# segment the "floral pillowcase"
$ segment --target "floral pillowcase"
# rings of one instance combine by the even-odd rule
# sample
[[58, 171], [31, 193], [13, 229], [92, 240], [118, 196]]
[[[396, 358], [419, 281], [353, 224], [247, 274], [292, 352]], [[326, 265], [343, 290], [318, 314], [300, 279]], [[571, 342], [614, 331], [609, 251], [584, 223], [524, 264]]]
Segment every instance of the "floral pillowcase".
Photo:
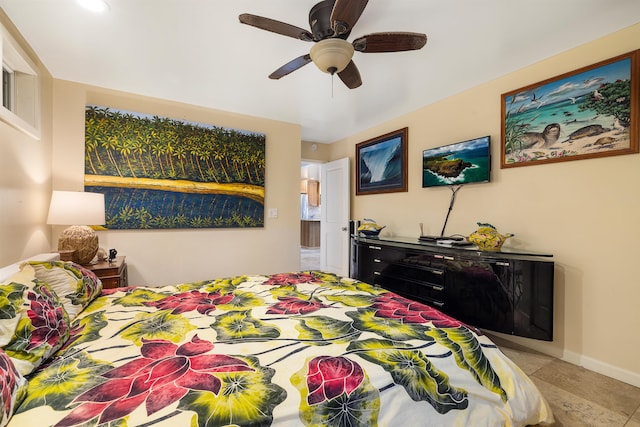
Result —
[[44, 361], [64, 345], [69, 336], [69, 317], [58, 297], [48, 284], [38, 279], [35, 270], [29, 265], [25, 265], [21, 270], [0, 284], [0, 346], [10, 358], [21, 375], [26, 376], [34, 370]]
[[25, 397], [28, 383], [24, 377], [19, 373], [6, 353], [0, 349], [0, 427], [6, 426], [15, 409]]
[[21, 266], [29, 265], [35, 270], [36, 278], [48, 284], [58, 296], [68, 314], [71, 321], [97, 296], [101, 293], [102, 287], [102, 283], [93, 272], [77, 264], [71, 262], [55, 261], [31, 261]]

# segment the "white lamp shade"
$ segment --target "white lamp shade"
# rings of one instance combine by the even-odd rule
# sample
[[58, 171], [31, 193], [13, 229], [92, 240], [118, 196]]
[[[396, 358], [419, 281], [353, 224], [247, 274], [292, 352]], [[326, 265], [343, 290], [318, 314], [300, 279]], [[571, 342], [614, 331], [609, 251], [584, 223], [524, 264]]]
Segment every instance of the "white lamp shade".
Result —
[[53, 191], [47, 220], [47, 224], [56, 225], [105, 225], [105, 203], [104, 194], [87, 192], [61, 191]]
[[312, 60], [321, 71], [332, 74], [341, 72], [349, 63], [354, 53], [354, 49], [351, 43], [339, 38], [329, 38], [318, 42], [311, 47], [310, 54]]

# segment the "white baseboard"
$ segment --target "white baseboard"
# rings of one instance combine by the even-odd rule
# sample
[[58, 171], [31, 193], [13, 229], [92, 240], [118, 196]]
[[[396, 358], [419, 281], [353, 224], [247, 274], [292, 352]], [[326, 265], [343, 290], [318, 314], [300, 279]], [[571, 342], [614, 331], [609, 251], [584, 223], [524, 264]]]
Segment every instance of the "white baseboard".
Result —
[[640, 387], [640, 373], [627, 370], [581, 354], [566, 350], [551, 347], [549, 342], [525, 338], [493, 332], [489, 334], [500, 337], [539, 352], [573, 364], [620, 381], [632, 385], [636, 387]]
[[566, 351], [561, 359], [567, 362], [584, 367], [584, 368], [632, 385], [636, 387], [640, 387], [640, 373], [632, 372], [606, 363], [596, 359], [592, 358], [574, 352]]

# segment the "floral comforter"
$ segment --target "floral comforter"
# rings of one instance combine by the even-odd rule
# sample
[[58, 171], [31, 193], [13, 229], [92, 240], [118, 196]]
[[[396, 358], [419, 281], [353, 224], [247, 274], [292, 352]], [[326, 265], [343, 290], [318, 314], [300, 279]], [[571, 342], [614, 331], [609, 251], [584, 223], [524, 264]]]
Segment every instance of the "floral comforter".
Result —
[[29, 376], [28, 393], [8, 426], [225, 426], [301, 425], [312, 426], [465, 426], [519, 426], [553, 421], [548, 406], [531, 381], [482, 333], [430, 307], [358, 281], [320, 272], [308, 272], [267, 276], [242, 276], [161, 288], [134, 287], [105, 290], [71, 324], [70, 338], [54, 357]]

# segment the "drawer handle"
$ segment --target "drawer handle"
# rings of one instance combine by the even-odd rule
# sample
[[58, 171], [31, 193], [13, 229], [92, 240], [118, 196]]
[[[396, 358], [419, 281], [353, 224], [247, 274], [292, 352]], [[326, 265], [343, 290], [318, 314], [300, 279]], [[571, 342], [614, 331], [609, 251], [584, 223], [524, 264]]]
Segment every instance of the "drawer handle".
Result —
[[507, 262], [496, 262], [496, 265], [503, 266], [504, 266], [508, 267], [509, 265], [509, 263]]
[[371, 245], [367, 247], [370, 249], [379, 250], [383, 249], [382, 248], [378, 246], [373, 246]]
[[445, 256], [441, 255], [436, 254], [435, 256], [434, 254], [434, 258], [439, 259], [443, 259], [444, 257]]
[[378, 263], [382, 262], [381, 261], [380, 259], [373, 259], [373, 262]]
[[453, 260], [456, 258], [449, 256], [444, 256], [443, 258], [446, 260]]
[[443, 275], [444, 273], [444, 271], [440, 270], [433, 270], [432, 273], [436, 275]]
[[443, 307], [444, 305], [444, 303], [439, 301], [433, 301], [433, 304], [439, 307]]
[[432, 289], [437, 291], [441, 291], [445, 289], [444, 288], [443, 286], [435, 285], [431, 287], [433, 288]]
[[375, 275], [381, 275], [381, 272], [376, 271], [372, 273]]

